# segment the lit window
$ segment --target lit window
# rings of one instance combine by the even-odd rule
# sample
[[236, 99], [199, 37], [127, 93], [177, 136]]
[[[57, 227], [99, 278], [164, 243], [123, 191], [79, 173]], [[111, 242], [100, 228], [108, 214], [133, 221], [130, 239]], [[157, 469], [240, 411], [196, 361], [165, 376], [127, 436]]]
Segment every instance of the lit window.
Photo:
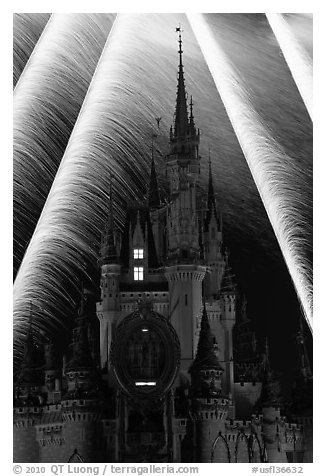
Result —
[[134, 249], [134, 259], [143, 259], [144, 257], [144, 249]]
[[134, 267], [134, 280], [143, 280], [144, 278], [144, 268], [142, 267]]

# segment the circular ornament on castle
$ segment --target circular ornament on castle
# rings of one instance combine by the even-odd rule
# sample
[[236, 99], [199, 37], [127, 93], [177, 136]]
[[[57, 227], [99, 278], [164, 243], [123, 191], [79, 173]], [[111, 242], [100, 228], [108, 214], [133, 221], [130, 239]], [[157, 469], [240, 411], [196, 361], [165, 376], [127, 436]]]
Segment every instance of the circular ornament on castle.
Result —
[[116, 329], [114, 341], [112, 341], [110, 357], [116, 379], [124, 391], [133, 396], [152, 397], [160, 396], [170, 389], [178, 372], [180, 361], [180, 343], [174, 328], [165, 317], [150, 309], [137, 310], [123, 319]]

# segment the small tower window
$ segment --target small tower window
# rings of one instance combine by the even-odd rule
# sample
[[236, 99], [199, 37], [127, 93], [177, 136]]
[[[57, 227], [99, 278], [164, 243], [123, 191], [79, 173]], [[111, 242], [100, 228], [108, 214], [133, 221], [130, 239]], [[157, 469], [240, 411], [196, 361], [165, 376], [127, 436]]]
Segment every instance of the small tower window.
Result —
[[144, 268], [142, 267], [134, 267], [134, 280], [143, 280], [144, 278]]
[[133, 250], [134, 254], [134, 259], [143, 259], [144, 257], [144, 249], [140, 248], [138, 248]]

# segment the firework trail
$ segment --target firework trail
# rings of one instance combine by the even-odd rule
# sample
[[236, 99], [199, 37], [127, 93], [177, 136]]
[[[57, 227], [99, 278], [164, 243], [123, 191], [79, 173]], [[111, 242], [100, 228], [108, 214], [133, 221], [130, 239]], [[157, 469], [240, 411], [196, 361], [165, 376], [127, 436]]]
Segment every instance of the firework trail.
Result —
[[308, 55], [295, 37], [286, 21], [281, 14], [276, 14], [266, 14], [267, 19], [281, 48], [292, 75], [311, 118], [313, 121], [313, 95], [312, 64]]
[[[149, 178], [150, 148], [144, 150], [144, 141], [149, 144], [156, 110], [164, 110], [164, 93], [157, 94], [156, 87], [152, 79], [159, 66], [159, 58], [155, 61], [151, 55], [143, 50], [143, 42], [150, 25], [144, 21], [140, 24], [138, 15], [119, 15], [110, 34], [93, 79], [46, 202], [16, 278], [14, 286], [14, 331], [18, 348], [28, 325], [29, 307], [26, 303], [35, 302], [33, 327], [43, 333], [58, 325], [55, 316], [73, 312], [73, 303], [61, 282], [69, 282], [78, 288], [81, 271], [95, 265], [98, 254], [98, 239], [108, 212], [108, 194], [110, 175], [114, 173], [113, 189], [116, 216], [121, 222], [123, 214], [123, 200], [141, 200], [146, 192], [144, 177]], [[151, 35], [158, 38], [161, 32], [152, 25]], [[148, 129], [148, 137], [143, 133]]]
[[67, 143], [72, 129], [112, 24], [114, 14], [53, 14], [47, 24], [14, 90], [14, 128], [13, 132], [14, 166], [14, 242], [15, 248], [14, 267], [17, 271], [42, 209]]
[[50, 14], [42, 13], [18, 13], [13, 15], [13, 80], [14, 88], [37, 42], [50, 17]]
[[218, 91], [224, 104], [264, 204], [303, 308], [309, 327], [312, 328], [312, 280], [310, 263], [301, 251], [308, 243], [308, 239], [305, 235], [305, 223], [301, 215], [300, 204], [302, 200], [300, 191], [289, 186], [293, 175], [297, 175], [302, 180], [303, 173], [285, 153], [276, 141], [270, 135], [252, 105], [250, 97], [237, 72], [213, 37], [210, 30], [201, 14], [188, 14], [188, 18], [201, 48], [215, 82]]
[[[71, 120], [71, 128], [75, 126], [58, 173], [15, 282], [14, 309], [15, 349], [20, 352], [30, 313], [30, 303], [33, 302], [33, 329], [55, 337], [65, 323], [71, 325], [75, 311], [76, 292], [72, 292], [96, 265], [99, 235], [108, 211], [108, 184], [112, 173], [115, 220], [121, 230], [127, 201], [144, 199], [149, 176], [152, 131], [156, 124], [156, 117], [162, 117], [155, 146], [168, 148], [168, 133], [175, 104], [177, 69], [175, 25], [185, 25], [184, 15], [141, 14], [137, 15], [120, 15], [104, 49], [86, 99], [84, 90], [80, 103], [85, 102], [77, 120]], [[286, 274], [273, 232], [227, 115], [215, 89], [215, 85], [199, 47], [189, 28], [184, 28], [183, 35], [187, 93], [194, 95], [196, 124], [203, 129], [201, 144], [202, 164], [201, 184], [206, 194], [207, 156], [208, 142], [211, 146], [212, 164], [219, 196], [223, 199], [223, 219], [226, 231], [239, 247], [241, 257], [246, 254], [248, 273], [257, 272], [257, 258], [261, 273], [259, 253], [278, 262]], [[309, 131], [298, 129], [296, 121], [299, 95], [294, 87], [287, 91], [291, 107], [289, 111], [277, 103], [278, 92], [272, 89], [265, 99], [273, 105], [267, 112], [275, 112], [274, 104], [282, 110], [282, 121], [289, 125], [284, 139], [309, 140]], [[304, 189], [308, 177], [286, 160], [280, 167], [278, 178], [275, 174], [275, 188], [279, 181], [292, 197], [291, 207], [298, 208], [306, 196]], [[41, 210], [46, 197], [38, 198], [43, 186], [30, 174], [30, 183], [21, 179], [21, 185], [26, 187], [26, 200], [33, 206], [38, 203]], [[66, 98], [57, 93], [58, 85], [54, 77], [52, 86], [57, 98], [49, 103], [47, 95], [39, 97], [39, 105], [33, 109], [36, 115], [50, 104], [57, 111], [66, 111]], [[32, 138], [38, 146], [46, 152], [53, 142], [52, 128], [44, 135], [41, 128], [41, 140], [36, 132]], [[164, 158], [155, 150], [159, 184], [164, 183]], [[263, 51], [261, 51], [258, 81], [263, 77], [262, 91], [266, 83], [266, 74]], [[307, 147], [296, 147], [297, 157], [302, 165], [309, 149], [309, 142]], [[29, 150], [28, 122], [21, 127], [28, 140], [24, 146]], [[278, 132], [280, 120], [274, 113], [274, 134]], [[265, 279], [261, 278], [258, 288], [264, 292]], [[272, 50], [273, 65], [277, 68], [278, 60]], [[47, 163], [39, 153], [40, 162], [47, 168]], [[24, 239], [25, 224], [21, 221], [22, 227], [20, 232]], [[17, 211], [26, 204], [17, 201]], [[226, 32], [230, 24], [224, 17]], [[25, 213], [30, 214], [32, 210], [25, 206]], [[34, 225], [30, 224], [31, 237], [37, 218]], [[279, 159], [272, 162], [277, 168]], [[284, 78], [283, 85], [287, 85], [288, 78]], [[46, 30], [39, 43], [46, 37]], [[79, 72], [79, 63], [74, 66]], [[302, 191], [303, 198], [297, 194]], [[257, 292], [254, 288], [254, 300]]]

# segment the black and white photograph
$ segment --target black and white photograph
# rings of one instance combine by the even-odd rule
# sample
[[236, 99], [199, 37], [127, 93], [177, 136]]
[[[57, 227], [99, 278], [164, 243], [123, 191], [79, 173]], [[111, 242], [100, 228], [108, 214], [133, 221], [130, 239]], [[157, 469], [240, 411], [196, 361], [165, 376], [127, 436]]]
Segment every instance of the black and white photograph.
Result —
[[13, 357], [13, 464], [69, 463], [74, 466], [100, 463], [196, 467], [200, 463], [240, 463], [286, 465], [313, 463], [313, 285], [312, 281], [313, 125], [313, 13], [56, 13], [13, 13]]

